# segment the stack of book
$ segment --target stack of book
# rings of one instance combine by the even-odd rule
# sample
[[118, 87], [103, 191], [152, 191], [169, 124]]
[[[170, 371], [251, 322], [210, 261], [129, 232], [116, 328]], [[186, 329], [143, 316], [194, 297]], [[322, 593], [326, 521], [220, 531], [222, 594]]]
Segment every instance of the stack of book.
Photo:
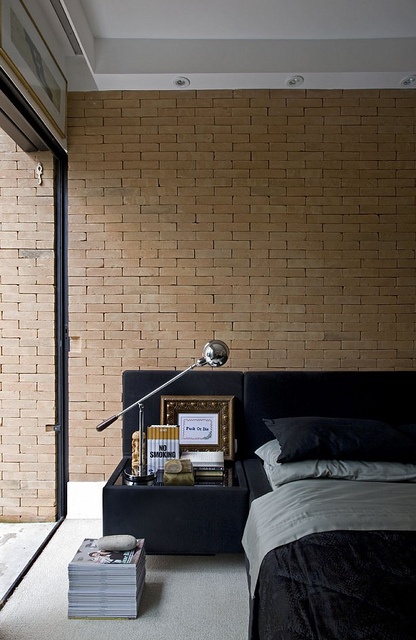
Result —
[[181, 459], [190, 459], [192, 463], [195, 479], [198, 484], [222, 484], [224, 480], [225, 467], [224, 464], [224, 455], [223, 451], [184, 451], [181, 455]]
[[96, 539], [88, 538], [83, 541], [81, 546], [68, 566], [69, 587], [68, 598], [68, 618], [137, 618], [139, 605], [145, 582], [145, 548], [143, 539], [138, 540], [136, 548], [130, 551], [104, 551], [97, 548]]

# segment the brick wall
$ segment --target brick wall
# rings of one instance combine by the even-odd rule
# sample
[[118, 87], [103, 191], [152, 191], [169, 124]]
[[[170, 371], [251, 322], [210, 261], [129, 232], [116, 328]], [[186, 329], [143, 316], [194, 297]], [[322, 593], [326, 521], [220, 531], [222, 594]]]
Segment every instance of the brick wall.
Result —
[[415, 151], [416, 91], [282, 91], [129, 92], [75, 93], [69, 96], [69, 131], [70, 329], [73, 344], [70, 356], [70, 480], [104, 480], [121, 457], [120, 421], [99, 435], [94, 425], [121, 409], [121, 371], [131, 368], [183, 369], [200, 356], [203, 344], [214, 336], [226, 341], [232, 350], [228, 367], [239, 369], [415, 369], [415, 264], [416, 230]]
[[[54, 521], [56, 514], [55, 479], [55, 433], [47, 430], [47, 425], [55, 423], [54, 245], [53, 160], [48, 152], [29, 154], [23, 152], [0, 129], [0, 521]], [[44, 164], [43, 185], [38, 185], [35, 170], [39, 160]]]

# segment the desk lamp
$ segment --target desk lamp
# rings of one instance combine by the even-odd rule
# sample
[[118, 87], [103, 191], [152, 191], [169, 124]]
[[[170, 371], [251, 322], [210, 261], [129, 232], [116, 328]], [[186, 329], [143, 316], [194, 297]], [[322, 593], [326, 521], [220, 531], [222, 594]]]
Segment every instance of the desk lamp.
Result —
[[145, 458], [145, 448], [144, 443], [145, 435], [143, 402], [163, 389], [196, 367], [200, 367], [208, 365], [214, 368], [219, 367], [227, 362], [229, 354], [229, 348], [222, 340], [211, 340], [204, 346], [201, 358], [184, 370], [166, 382], [147, 394], [117, 414], [105, 420], [96, 427], [96, 431], [102, 431], [116, 421], [120, 416], [137, 406], [139, 410], [139, 456], [138, 475], [135, 475], [135, 482], [149, 483], [155, 479], [155, 473], [147, 471], [147, 462]]

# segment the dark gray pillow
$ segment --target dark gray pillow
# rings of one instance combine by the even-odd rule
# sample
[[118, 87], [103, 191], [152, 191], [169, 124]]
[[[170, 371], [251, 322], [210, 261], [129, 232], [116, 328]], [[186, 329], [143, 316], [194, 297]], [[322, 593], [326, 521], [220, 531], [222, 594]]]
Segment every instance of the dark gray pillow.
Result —
[[314, 459], [381, 461], [416, 463], [416, 441], [388, 424], [377, 420], [307, 416], [263, 420], [280, 445], [281, 452], [277, 459], [278, 462], [289, 462]]
[[416, 423], [407, 423], [409, 424], [404, 424], [397, 426], [397, 430], [402, 434], [406, 435], [408, 437], [414, 442], [416, 441]]

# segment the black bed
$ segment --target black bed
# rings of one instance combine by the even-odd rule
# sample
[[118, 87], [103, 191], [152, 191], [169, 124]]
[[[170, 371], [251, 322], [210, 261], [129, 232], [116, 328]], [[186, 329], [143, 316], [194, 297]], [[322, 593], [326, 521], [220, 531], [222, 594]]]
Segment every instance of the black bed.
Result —
[[[241, 535], [244, 529], [243, 543], [248, 569], [250, 613], [249, 640], [416, 640], [416, 414], [414, 395], [416, 372], [347, 371], [325, 372], [290, 371], [255, 371], [239, 372], [223, 369], [192, 374], [174, 382], [168, 392], [179, 395], [232, 395], [235, 400], [236, 464], [243, 475], [237, 492], [230, 489], [234, 510], [214, 504], [217, 512], [224, 515], [211, 520], [223, 525], [216, 538], [227, 543], [226, 552], [241, 552]], [[211, 529], [205, 525], [205, 504], [194, 495], [197, 506], [188, 537], [183, 535], [181, 512], [187, 508], [180, 488], [174, 488], [175, 500], [168, 504], [178, 523], [178, 532], [167, 531], [162, 517], [157, 531], [152, 513], [160, 514], [160, 499], [152, 499], [155, 487], [130, 487], [118, 482], [131, 453], [131, 434], [137, 427], [137, 412], [132, 411], [123, 416], [123, 458], [103, 490], [103, 530], [106, 535], [134, 531], [140, 537], [145, 520], [148, 526], [144, 534], [155, 553], [208, 553], [225, 552], [222, 544], [211, 545]], [[123, 375], [123, 406], [127, 406], [173, 376], [171, 371], [134, 371]], [[156, 425], [160, 415], [160, 397], [152, 396], [146, 404], [146, 420]], [[239, 517], [235, 518], [237, 493], [240, 500]], [[181, 542], [172, 552], [171, 539]], [[142, 514], [144, 493], [147, 517]]]
[[[245, 542], [250, 590], [250, 640], [416, 640], [416, 411], [413, 398], [416, 376], [414, 372], [272, 372], [245, 373], [244, 390], [245, 429], [245, 470], [251, 495], [251, 507], [247, 527], [249, 534]], [[262, 547], [256, 574], [253, 547]], [[282, 532], [293, 521], [295, 526], [294, 540], [290, 531], [285, 538]], [[277, 532], [276, 545], [270, 532], [273, 527]]]

